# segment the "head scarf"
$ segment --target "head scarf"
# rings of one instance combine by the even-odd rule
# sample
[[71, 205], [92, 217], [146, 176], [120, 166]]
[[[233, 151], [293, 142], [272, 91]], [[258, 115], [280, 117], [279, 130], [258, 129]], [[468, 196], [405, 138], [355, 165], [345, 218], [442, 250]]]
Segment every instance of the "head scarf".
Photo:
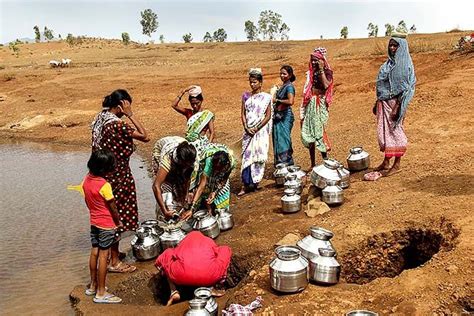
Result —
[[[312, 83], [314, 72], [311, 61], [311, 57], [315, 57], [315, 58], [323, 60], [324, 64], [324, 69], [332, 70], [328, 62], [326, 57], [327, 51], [324, 47], [317, 47], [311, 55], [309, 63], [309, 79], [310, 81], [305, 90], [303, 96], [303, 104], [306, 105], [308, 104], [312, 97]], [[325, 100], [328, 108], [332, 102], [333, 88], [333, 79], [325, 92]]]
[[263, 75], [262, 70], [261, 68], [251, 68], [249, 71], [249, 75]]
[[412, 60], [409, 51], [407, 40], [403, 38], [392, 37], [391, 39], [397, 42], [399, 46], [394, 56], [390, 56], [390, 52], [388, 48], [388, 59], [380, 68], [376, 82], [376, 92], [378, 100], [387, 100], [392, 98], [398, 96], [401, 104], [399, 120], [395, 123], [398, 124], [402, 121], [409, 103], [414, 95], [416, 79]]
[[201, 87], [196, 85], [197, 86], [195, 86], [189, 90], [189, 96], [193, 97], [197, 97], [198, 95], [202, 94], [202, 90]]

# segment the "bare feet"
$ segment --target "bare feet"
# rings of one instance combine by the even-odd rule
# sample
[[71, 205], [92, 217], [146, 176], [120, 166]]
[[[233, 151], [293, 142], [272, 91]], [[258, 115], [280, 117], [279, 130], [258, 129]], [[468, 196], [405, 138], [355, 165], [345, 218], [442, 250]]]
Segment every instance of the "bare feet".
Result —
[[238, 194], [236, 195], [239, 197], [240, 197], [246, 194], [245, 188], [243, 186], [242, 188]]
[[397, 167], [393, 166], [393, 167], [388, 170], [387, 170], [384, 172], [382, 172], [383, 176], [385, 177], [393, 175], [397, 173], [401, 172], [402, 169], [399, 167]]
[[385, 163], [385, 161], [383, 162], [377, 167], [372, 170], [374, 171], [388, 171], [389, 169], [389, 164]]
[[176, 302], [180, 301], [181, 298], [179, 292], [176, 290], [172, 292], [166, 305], [166, 306], [170, 306]]

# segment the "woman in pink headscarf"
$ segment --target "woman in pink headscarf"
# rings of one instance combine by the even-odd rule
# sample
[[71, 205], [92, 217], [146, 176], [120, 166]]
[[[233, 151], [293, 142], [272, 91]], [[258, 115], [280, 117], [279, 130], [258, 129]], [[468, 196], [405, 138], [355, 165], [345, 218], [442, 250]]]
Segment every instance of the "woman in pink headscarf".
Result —
[[326, 131], [329, 114], [328, 109], [332, 101], [333, 87], [333, 72], [327, 60], [325, 48], [319, 47], [311, 54], [309, 65], [309, 69], [306, 74], [307, 78], [304, 88], [303, 101], [300, 107], [301, 129], [301, 134], [303, 145], [309, 149], [312, 168], [316, 165], [315, 148], [320, 151], [323, 159], [327, 159], [327, 152], [330, 150], [330, 146]]

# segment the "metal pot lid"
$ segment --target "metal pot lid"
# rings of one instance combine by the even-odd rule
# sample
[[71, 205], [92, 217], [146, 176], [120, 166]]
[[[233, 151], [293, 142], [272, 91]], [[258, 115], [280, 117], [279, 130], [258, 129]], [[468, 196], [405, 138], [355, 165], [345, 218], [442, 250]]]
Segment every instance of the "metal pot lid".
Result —
[[325, 257], [334, 257], [336, 253], [335, 250], [334, 250], [330, 248], [319, 248], [318, 251], [320, 255], [320, 256]]
[[286, 180], [289, 181], [293, 181], [297, 179], [297, 175], [295, 174], [289, 174], [286, 176]]
[[279, 163], [275, 166], [277, 170], [278, 169], [282, 169], [288, 166], [288, 164], [286, 163]]
[[354, 147], [350, 149], [350, 153], [353, 154], [358, 154], [362, 152], [363, 150], [364, 149], [360, 146], [356, 147]]
[[326, 229], [325, 229], [321, 227], [313, 226], [310, 228], [310, 232], [311, 236], [317, 239], [324, 240], [330, 240], [334, 235], [332, 232]]
[[198, 219], [198, 220], [207, 216], [208, 212], [205, 210], [200, 210], [198, 211], [193, 214], [193, 218]]
[[288, 168], [289, 172], [294, 173], [296, 173], [300, 171], [301, 169], [301, 167], [296, 165], [292, 165], [294, 166], [289, 166]]
[[292, 196], [296, 194], [296, 190], [292, 188], [288, 188], [284, 190], [284, 194], [288, 196]]
[[141, 224], [142, 226], [147, 225], [147, 226], [150, 225], [158, 225], [158, 221], [154, 219], [150, 219], [143, 221]]
[[346, 316], [378, 316], [378, 313], [367, 310], [353, 310], [346, 313]]
[[339, 168], [340, 164], [337, 160], [330, 158], [324, 160], [324, 166], [330, 169], [331, 169], [335, 170]]
[[299, 258], [301, 255], [301, 251], [295, 246], [280, 246], [275, 249], [275, 252], [278, 258], [285, 261], [295, 260]]

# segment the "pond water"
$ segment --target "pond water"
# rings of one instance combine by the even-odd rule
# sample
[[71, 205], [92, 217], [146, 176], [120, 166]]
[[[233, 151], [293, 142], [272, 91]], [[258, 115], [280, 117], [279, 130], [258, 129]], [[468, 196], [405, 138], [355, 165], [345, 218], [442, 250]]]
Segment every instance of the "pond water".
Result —
[[[89, 283], [88, 261], [90, 248], [88, 211], [80, 193], [66, 190], [67, 185], [80, 183], [87, 172], [86, 164], [89, 157], [89, 148], [62, 147], [28, 143], [8, 143], [0, 145], [0, 164], [2, 170], [0, 174], [0, 263], [0, 310], [2, 315], [34, 314], [49, 315], [74, 315], [68, 296], [75, 285]], [[132, 171], [136, 181], [140, 220], [154, 217], [154, 198], [151, 189], [151, 180], [147, 173], [145, 163], [136, 153], [131, 161]], [[123, 242], [121, 248], [130, 248], [129, 243]]]

